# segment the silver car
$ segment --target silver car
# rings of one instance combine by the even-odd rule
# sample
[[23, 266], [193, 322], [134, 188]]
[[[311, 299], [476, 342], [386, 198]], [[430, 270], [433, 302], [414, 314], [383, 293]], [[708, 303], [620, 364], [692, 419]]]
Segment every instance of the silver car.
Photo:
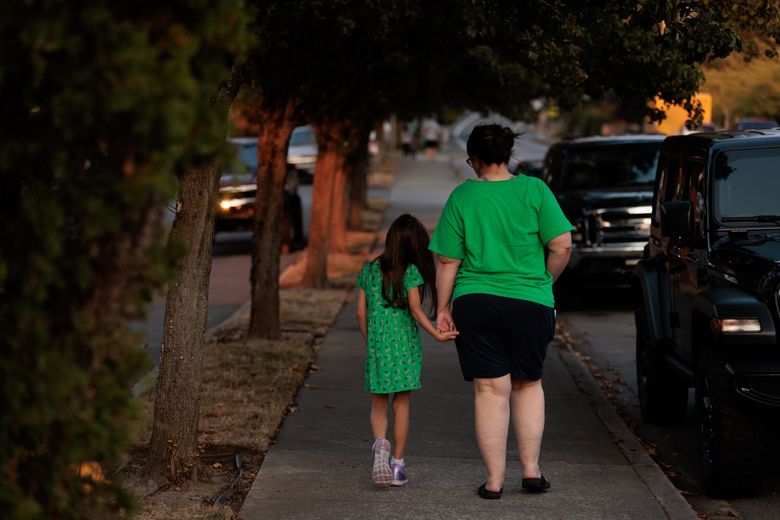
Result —
[[291, 165], [298, 171], [302, 179], [310, 179], [314, 172], [318, 148], [315, 131], [311, 126], [307, 125], [295, 128], [292, 134], [289, 144], [287, 162]]

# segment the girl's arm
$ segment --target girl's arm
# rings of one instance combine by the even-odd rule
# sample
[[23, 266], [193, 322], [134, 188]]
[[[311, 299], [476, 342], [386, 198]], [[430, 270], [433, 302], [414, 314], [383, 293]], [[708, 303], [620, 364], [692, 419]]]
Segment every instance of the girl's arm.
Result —
[[438, 305], [437, 312], [437, 329], [442, 332], [457, 331], [450, 312], [451, 299], [454, 287], [455, 278], [462, 260], [445, 257], [439, 254], [435, 255], [436, 261], [436, 285]]
[[432, 336], [438, 341], [444, 341], [453, 340], [459, 333], [454, 330], [440, 332], [435, 328], [431, 324], [421, 305], [419, 289], [415, 287], [407, 290], [409, 309], [414, 319]]
[[359, 328], [364, 341], [365, 343], [367, 340], [367, 307], [365, 291], [361, 288], [358, 295], [356, 316]]

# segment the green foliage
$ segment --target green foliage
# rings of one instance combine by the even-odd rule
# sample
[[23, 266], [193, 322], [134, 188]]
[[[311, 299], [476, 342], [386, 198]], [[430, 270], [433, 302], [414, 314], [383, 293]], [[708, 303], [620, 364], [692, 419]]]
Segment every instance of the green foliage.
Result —
[[4, 183], [0, 195], [0, 370], [0, 509], [6, 519], [96, 518], [127, 510], [133, 502], [113, 479], [94, 481], [77, 473], [81, 462], [97, 461], [108, 472], [117, 465], [125, 445], [127, 419], [134, 412], [128, 385], [145, 365], [145, 355], [137, 348], [141, 338], [128, 330], [128, 319], [138, 315], [157, 287], [172, 276], [173, 257], [166, 251], [163, 219], [166, 203], [175, 196], [177, 174], [224, 153], [225, 107], [209, 102], [218, 92], [235, 54], [242, 51], [247, 35], [242, 2], [236, 0], [121, 3], [95, 0], [76, 4], [63, 1], [6, 2], [0, 9], [0, 177]]
[[703, 79], [700, 65], [737, 51], [756, 54], [758, 47], [744, 44], [742, 34], [757, 32], [765, 37], [764, 44], [767, 53], [773, 54], [780, 25], [780, 14], [777, 3], [764, 0], [752, 0], [736, 3], [725, 0], [693, 0], [659, 1], [645, 0], [635, 3], [597, 1], [575, 2], [573, 13], [579, 25], [588, 30], [576, 38], [583, 68], [588, 78], [581, 84], [587, 99], [602, 99], [605, 94], [612, 93], [618, 97], [625, 117], [638, 122], [647, 114], [653, 119], [662, 119], [664, 114], [648, 107], [647, 102], [657, 95], [668, 102], [680, 105], [687, 109], [695, 122], [700, 119], [700, 107], [690, 103], [691, 96], [697, 92]]
[[[700, 64], [736, 51], [773, 53], [780, 27], [779, 7], [776, 2], [752, 0], [736, 5], [726, 0], [642, 0], [633, 3], [620, 0], [438, 0], [423, 2], [408, 0], [295, 0], [257, 0], [259, 41], [244, 80], [255, 84], [266, 98], [296, 96], [312, 119], [318, 114], [380, 116], [394, 111], [406, 117], [454, 108], [500, 111], [508, 115], [523, 116], [533, 98], [547, 97], [566, 109], [607, 96], [618, 98], [624, 116], [639, 122], [647, 115], [660, 119], [664, 114], [647, 107], [657, 95], [670, 102], [685, 105], [703, 80]], [[759, 46], [740, 36], [748, 32], [766, 37]], [[689, 106], [695, 118], [699, 107]]]
[[715, 61], [705, 68], [706, 80], [701, 90], [713, 94], [714, 118], [723, 126], [728, 127], [735, 119], [743, 117], [766, 117], [780, 120], [780, 61], [759, 56], [747, 62], [738, 55], [734, 55], [725, 59]]

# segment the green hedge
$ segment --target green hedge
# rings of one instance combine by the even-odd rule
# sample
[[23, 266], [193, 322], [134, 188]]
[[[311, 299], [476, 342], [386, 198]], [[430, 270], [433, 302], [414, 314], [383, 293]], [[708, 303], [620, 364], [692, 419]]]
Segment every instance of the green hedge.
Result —
[[133, 501], [112, 478], [96, 483], [78, 476], [79, 463], [95, 460], [108, 469], [116, 466], [126, 445], [127, 425], [134, 409], [128, 386], [147, 363], [138, 346], [141, 337], [128, 331], [128, 319], [138, 317], [156, 289], [173, 275], [173, 255], [166, 250], [162, 219], [167, 203], [176, 196], [176, 174], [224, 154], [225, 107], [211, 103], [234, 58], [246, 46], [246, 14], [240, 0], [163, 2], [59, 1], [5, 2], [0, 9], [0, 240], [0, 514], [5, 518], [95, 518], [130, 510]]

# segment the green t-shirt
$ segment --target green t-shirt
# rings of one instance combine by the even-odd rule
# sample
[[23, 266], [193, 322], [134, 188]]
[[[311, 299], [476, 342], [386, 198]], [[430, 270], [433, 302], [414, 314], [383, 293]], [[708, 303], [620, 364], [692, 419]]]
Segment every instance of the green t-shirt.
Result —
[[429, 249], [443, 256], [462, 260], [455, 282], [453, 300], [467, 294], [482, 293], [530, 301], [554, 308], [551, 274], [546, 269], [545, 244], [552, 239], [573, 229], [547, 185], [541, 179], [521, 175], [505, 181], [468, 180], [455, 188], [447, 201], [434, 231]]

